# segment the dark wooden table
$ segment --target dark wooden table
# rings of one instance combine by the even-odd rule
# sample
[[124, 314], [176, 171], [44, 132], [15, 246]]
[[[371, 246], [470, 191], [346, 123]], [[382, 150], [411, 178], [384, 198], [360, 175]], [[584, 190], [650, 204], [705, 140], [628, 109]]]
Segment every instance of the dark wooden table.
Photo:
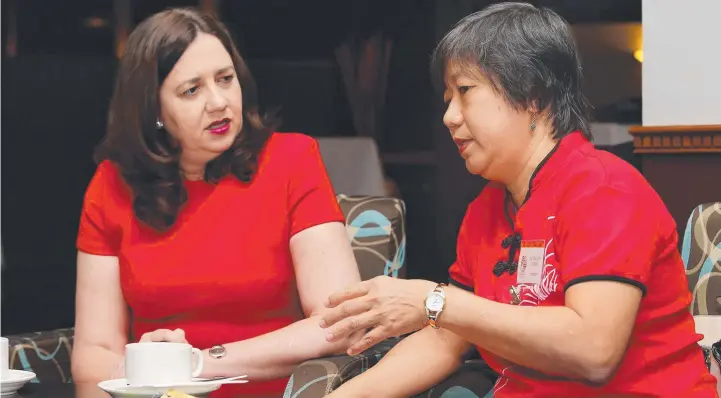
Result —
[[[79, 384], [41, 383], [28, 383], [19, 391], [17, 395], [9, 398], [110, 398], [109, 394], [103, 391], [94, 384], [90, 385]], [[256, 395], [252, 396], [248, 395], [243, 395], [237, 398], [280, 398], [280, 396]], [[212, 393], [209, 397], [214, 397]], [[226, 398], [225, 394], [221, 397]]]

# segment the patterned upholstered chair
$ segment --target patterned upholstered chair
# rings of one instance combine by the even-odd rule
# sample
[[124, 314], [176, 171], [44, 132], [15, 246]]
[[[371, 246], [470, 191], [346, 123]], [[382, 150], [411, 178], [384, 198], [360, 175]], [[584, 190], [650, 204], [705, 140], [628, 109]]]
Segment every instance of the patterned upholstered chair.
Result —
[[[405, 205], [400, 199], [377, 197], [351, 197], [338, 194], [337, 198], [346, 218], [348, 236], [351, 241], [362, 278], [368, 279], [378, 275], [389, 275], [395, 277], [405, 277]], [[71, 382], [70, 360], [74, 337], [72, 328], [58, 330], [35, 332], [9, 336], [10, 354], [10, 367], [16, 369], [32, 370], [37, 376], [36, 382]]]
[[695, 208], [689, 218], [683, 238], [682, 245], [682, 256], [686, 266], [686, 270], [690, 291], [694, 294], [690, 310], [693, 315], [721, 315], [721, 202], [702, 204]]
[[8, 336], [10, 353], [9, 364], [10, 368], [32, 371], [38, 376], [32, 382], [58, 382], [71, 383], [70, 360], [75, 331], [71, 328], [48, 331], [34, 332]]
[[[404, 259], [405, 243], [403, 202], [397, 199], [383, 198], [354, 198], [341, 195], [338, 200], [348, 221], [347, 229], [361, 273], [361, 278], [365, 280], [381, 275], [404, 277]], [[299, 366], [292, 375], [283, 398], [316, 398], [325, 396], [347, 381], [367, 370], [379, 362], [385, 354], [403, 338], [391, 338], [356, 356], [338, 356], [307, 361]], [[481, 398], [490, 390], [497, 376], [480, 360], [475, 350], [469, 356], [460, 370], [430, 390], [420, 394], [417, 398], [461, 397], [466, 398]]]
[[339, 204], [346, 218], [346, 229], [353, 248], [354, 253], [362, 279], [366, 280], [381, 275], [387, 275], [401, 278], [405, 277], [405, 254], [406, 242], [405, 219], [406, 212], [404, 202], [398, 199], [385, 197], [346, 196], [341, 194], [337, 196]]
[[[702, 204], [693, 210], [688, 220], [682, 242], [682, 257], [686, 266], [686, 272], [690, 291], [692, 292], [692, 302], [690, 308], [691, 313], [695, 316], [700, 315], [721, 315], [721, 202]], [[714, 360], [712, 347], [702, 346], [707, 365], [714, 374], [719, 373], [719, 360]], [[721, 380], [719, 380], [719, 390], [721, 393]], [[719, 350], [718, 342], [714, 349]]]

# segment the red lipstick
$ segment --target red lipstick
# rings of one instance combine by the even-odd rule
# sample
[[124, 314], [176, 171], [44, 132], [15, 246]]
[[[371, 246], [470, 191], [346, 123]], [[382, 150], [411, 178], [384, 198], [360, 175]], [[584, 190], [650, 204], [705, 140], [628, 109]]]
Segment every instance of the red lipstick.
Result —
[[226, 134], [229, 130], [230, 126], [230, 118], [225, 118], [223, 119], [217, 120], [210, 124], [206, 128], [211, 134], [220, 135]]

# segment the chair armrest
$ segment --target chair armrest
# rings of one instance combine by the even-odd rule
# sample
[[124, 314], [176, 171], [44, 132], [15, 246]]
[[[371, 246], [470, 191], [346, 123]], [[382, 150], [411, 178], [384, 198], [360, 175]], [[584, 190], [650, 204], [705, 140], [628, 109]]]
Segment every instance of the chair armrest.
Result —
[[32, 382], [55, 382], [68, 383], [72, 381], [70, 364], [72, 348], [74, 339], [74, 328], [26, 333], [7, 336], [9, 347], [9, 368], [30, 371], [36, 373], [36, 379]]
[[286, 388], [283, 398], [316, 398], [325, 396], [336, 389], [345, 382], [362, 373], [378, 363], [384, 355], [392, 349], [402, 338], [391, 338], [356, 356], [335, 356], [306, 361], [297, 367], [291, 377]]

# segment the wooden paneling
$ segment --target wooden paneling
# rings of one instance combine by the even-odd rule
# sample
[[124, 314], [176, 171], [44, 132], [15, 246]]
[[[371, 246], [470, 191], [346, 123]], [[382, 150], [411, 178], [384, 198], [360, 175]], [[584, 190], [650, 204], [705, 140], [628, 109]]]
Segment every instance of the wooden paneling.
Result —
[[645, 177], [661, 197], [676, 222], [679, 235], [682, 236], [688, 218], [693, 208], [704, 203], [721, 200], [721, 126], [640, 126], [629, 129], [634, 138], [634, 151], [641, 159], [641, 168]]
[[714, 153], [721, 153], [721, 125], [711, 125], [709, 126], [639, 126], [633, 127], [629, 130], [630, 134], [634, 136], [634, 152], [641, 154], [645, 153], [664, 154]]

